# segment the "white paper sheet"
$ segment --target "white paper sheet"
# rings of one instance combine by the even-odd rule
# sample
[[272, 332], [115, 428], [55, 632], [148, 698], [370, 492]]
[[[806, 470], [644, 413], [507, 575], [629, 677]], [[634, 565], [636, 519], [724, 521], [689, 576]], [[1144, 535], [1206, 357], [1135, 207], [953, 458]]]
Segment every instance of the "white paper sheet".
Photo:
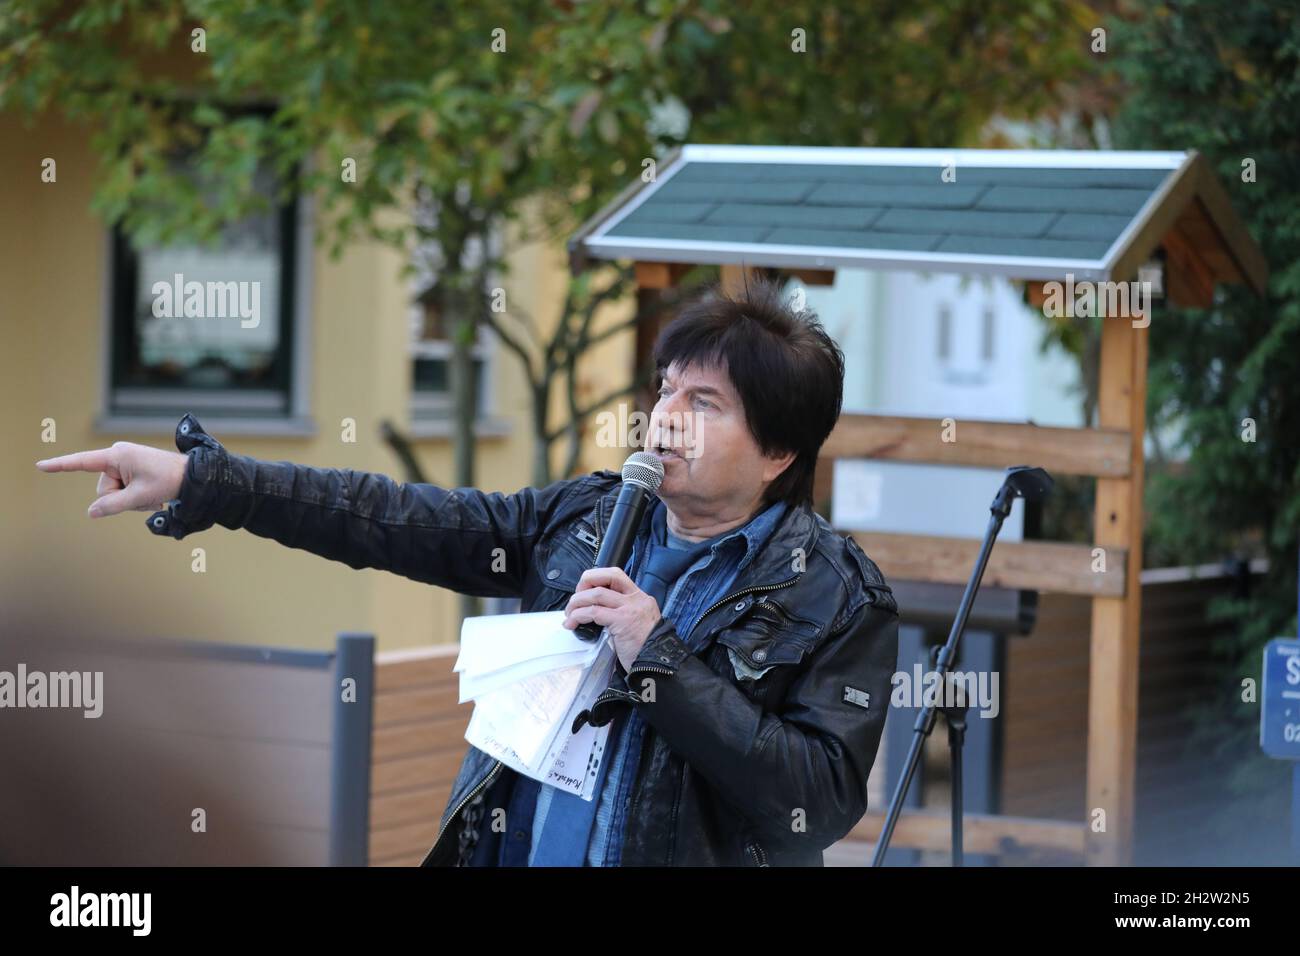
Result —
[[585, 669], [595, 658], [598, 649], [593, 645], [589, 650], [550, 656], [529, 662], [522, 662], [481, 675], [465, 672], [461, 672], [459, 703], [477, 699], [491, 692], [519, 683], [525, 679], [546, 672], [574, 666]]
[[[584, 642], [562, 626], [562, 611], [539, 614], [494, 616], [466, 619], [456, 670], [460, 673], [461, 700], [475, 700], [474, 712], [465, 734], [467, 741], [518, 772], [589, 800], [593, 797], [608, 738], [609, 725], [597, 729], [585, 724], [575, 735], [570, 729], [578, 714], [589, 707], [609, 683], [617, 658], [607, 633], [594, 643]], [[542, 650], [527, 657], [528, 647]]]
[[492, 615], [466, 618], [462, 626], [460, 650], [454, 672], [468, 671], [479, 675], [492, 672], [515, 664], [532, 661], [549, 656], [590, 650], [595, 642], [586, 642], [562, 625], [566, 613], [562, 611], [507, 615]]

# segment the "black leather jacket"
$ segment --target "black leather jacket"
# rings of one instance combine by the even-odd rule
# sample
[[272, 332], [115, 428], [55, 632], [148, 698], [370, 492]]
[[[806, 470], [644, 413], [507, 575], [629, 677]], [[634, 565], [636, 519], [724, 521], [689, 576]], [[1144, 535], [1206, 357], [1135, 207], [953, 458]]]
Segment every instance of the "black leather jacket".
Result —
[[[882, 736], [897, 657], [897, 605], [877, 567], [851, 539], [838, 535], [810, 507], [791, 508], [727, 595], [710, 606], [695, 625], [709, 635], [703, 652], [690, 654], [671, 622], [661, 618], [625, 676], [620, 667], [587, 718], [599, 726], [612, 719], [616, 708], [636, 707], [647, 726], [624, 842], [622, 865], [823, 865], [822, 850], [846, 835], [867, 811], [867, 780]], [[219, 523], [360, 568], [376, 568], [473, 595], [522, 597], [523, 611], [561, 610], [594, 559], [619, 489], [620, 475], [605, 470], [508, 495], [393, 481], [383, 475], [265, 461], [229, 453], [188, 414], [177, 426], [177, 446], [191, 455], [178, 501], [148, 518], [151, 531], [179, 538]], [[457, 865], [492, 816], [483, 805], [506, 806], [516, 773], [480, 750], [469, 746], [442, 817], [439, 834], [422, 865]]]

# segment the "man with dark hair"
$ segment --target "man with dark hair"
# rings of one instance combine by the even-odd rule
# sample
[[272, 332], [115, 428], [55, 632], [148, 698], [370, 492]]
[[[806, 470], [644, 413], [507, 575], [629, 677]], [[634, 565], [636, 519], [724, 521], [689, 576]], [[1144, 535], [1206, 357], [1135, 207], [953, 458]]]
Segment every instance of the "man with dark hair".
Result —
[[751, 434], [763, 455], [794, 454], [791, 463], [766, 485], [763, 502], [783, 501], [790, 506], [811, 505], [814, 473], [819, 449], [834, 427], [841, 411], [844, 364], [842, 352], [812, 315], [795, 313], [783, 300], [780, 285], [759, 279], [748, 287], [742, 298], [732, 298], [715, 291], [684, 307], [677, 319], [663, 330], [655, 349], [656, 387], [660, 395], [668, 367], [720, 370]]
[[610, 685], [581, 719], [611, 728], [594, 799], [588, 801], [523, 776], [470, 746], [424, 865], [823, 865], [822, 851], [849, 832], [867, 810], [867, 780], [881, 740], [897, 652], [897, 606], [879, 570], [851, 539], [840, 536], [810, 506], [816, 455], [841, 413], [843, 355], [811, 314], [792, 311], [775, 284], [759, 281], [734, 298], [715, 290], [685, 307], [661, 335], [655, 349], [657, 398], [644, 445], [664, 462], [664, 478], [624, 568], [592, 568], [621, 482], [617, 472], [601, 471], [509, 495], [395, 482], [382, 476], [254, 459], [228, 452], [188, 414], [177, 427], [178, 454], [126, 443], [37, 463], [44, 470], [101, 472], [93, 515], [155, 509], [150, 530], [178, 538], [214, 525], [241, 529], [357, 567], [379, 568], [474, 595], [521, 597], [524, 611], [565, 610], [567, 628], [592, 621], [609, 631], [620, 664]]

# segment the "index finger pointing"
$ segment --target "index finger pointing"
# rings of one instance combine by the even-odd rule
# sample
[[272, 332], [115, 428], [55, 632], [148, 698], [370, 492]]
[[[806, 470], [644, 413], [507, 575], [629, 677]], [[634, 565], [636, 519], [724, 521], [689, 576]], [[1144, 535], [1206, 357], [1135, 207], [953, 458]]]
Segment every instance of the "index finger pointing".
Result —
[[69, 454], [36, 462], [36, 467], [44, 472], [69, 472], [73, 471], [90, 472], [102, 472], [115, 464], [115, 456], [111, 447]]

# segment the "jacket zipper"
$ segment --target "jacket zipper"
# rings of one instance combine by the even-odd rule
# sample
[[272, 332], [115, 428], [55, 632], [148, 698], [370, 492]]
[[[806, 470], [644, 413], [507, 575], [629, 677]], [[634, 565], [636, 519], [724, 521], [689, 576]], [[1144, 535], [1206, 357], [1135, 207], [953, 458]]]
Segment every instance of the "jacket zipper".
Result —
[[795, 620], [790, 613], [782, 606], [774, 602], [764, 599], [760, 599], [755, 606], [768, 608], [775, 614], [783, 618], [788, 621], [793, 621]]
[[499, 772], [504, 763], [498, 760], [487, 776], [462, 799], [439, 832], [432, 849], [427, 856], [432, 857], [442, 841], [444, 834], [452, 824], [466, 804], [472, 800], [477, 794], [481, 790], [491, 782]]
[[718, 601], [697, 618], [696, 625], [719, 607], [738, 597], [751, 593], [775, 590], [788, 586], [798, 580], [798, 574], [796, 576], [776, 584], [754, 586], [740, 590]]
[[753, 850], [756, 861], [758, 866], [763, 867], [769, 866], [766, 853], [757, 841], [751, 840], [748, 847]]

